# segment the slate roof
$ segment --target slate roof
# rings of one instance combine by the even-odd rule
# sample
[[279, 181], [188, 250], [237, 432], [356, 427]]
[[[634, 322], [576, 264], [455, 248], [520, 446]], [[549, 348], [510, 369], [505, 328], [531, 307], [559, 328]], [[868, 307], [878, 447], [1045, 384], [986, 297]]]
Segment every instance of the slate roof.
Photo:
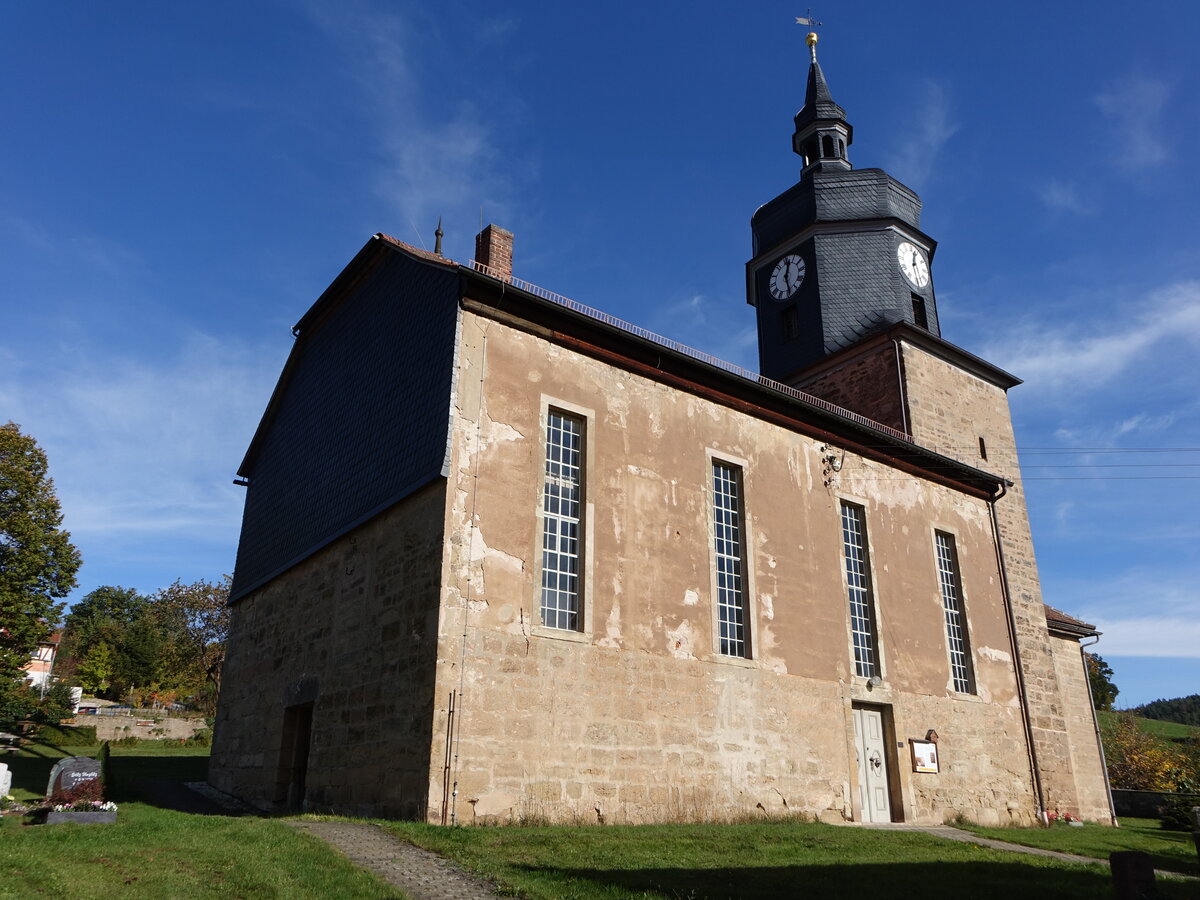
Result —
[[1100, 634], [1094, 625], [1085, 622], [1061, 611], [1048, 604], [1044, 604], [1045, 613], [1049, 630], [1058, 631], [1079, 637], [1097, 636]]
[[814, 61], [810, 66], [807, 83], [805, 104], [794, 118], [797, 129], [818, 120], [846, 120], [845, 110], [833, 100], [826, 80], [819, 63]]

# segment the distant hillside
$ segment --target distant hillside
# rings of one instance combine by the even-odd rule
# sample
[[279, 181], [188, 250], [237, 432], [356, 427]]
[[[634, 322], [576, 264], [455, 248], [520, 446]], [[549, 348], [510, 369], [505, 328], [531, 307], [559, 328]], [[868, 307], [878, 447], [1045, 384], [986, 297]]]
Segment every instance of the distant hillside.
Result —
[[1200, 694], [1194, 694], [1186, 697], [1166, 700], [1160, 699], [1131, 710], [1136, 715], [1147, 718], [1194, 726], [1200, 726]]

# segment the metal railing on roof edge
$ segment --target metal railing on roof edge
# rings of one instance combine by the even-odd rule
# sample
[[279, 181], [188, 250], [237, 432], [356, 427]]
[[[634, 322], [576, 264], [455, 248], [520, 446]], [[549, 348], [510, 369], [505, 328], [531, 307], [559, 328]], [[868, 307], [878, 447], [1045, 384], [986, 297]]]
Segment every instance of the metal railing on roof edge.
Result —
[[748, 381], [779, 392], [911, 444], [915, 444], [911, 435], [878, 422], [795, 388], [640, 327], [514, 276], [503, 276], [488, 266], [473, 259], [468, 264], [474, 270], [524, 291], [669, 349], [683, 354]]

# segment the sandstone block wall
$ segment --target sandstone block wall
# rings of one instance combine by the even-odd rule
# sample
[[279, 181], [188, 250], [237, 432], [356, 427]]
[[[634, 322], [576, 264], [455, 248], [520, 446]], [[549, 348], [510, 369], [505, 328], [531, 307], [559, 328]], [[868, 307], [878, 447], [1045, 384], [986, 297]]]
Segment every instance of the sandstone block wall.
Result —
[[1099, 749], [1095, 716], [1079, 643], [1071, 638], [1052, 636], [1051, 644], [1066, 711], [1066, 723], [1071, 746], [1072, 769], [1077, 797], [1077, 813], [1082, 819], [1107, 825], [1112, 823], [1112, 811], [1110, 807], [1102, 757]]
[[279, 808], [286, 798], [279, 770], [285, 709], [299, 704], [313, 703], [311, 751], [307, 777], [307, 807], [360, 815], [421, 816], [426, 807], [441, 572], [445, 482], [439, 479], [235, 604], [209, 775], [214, 786], [264, 809]]
[[[446, 513], [448, 525], [428, 816], [440, 817], [448, 694], [457, 690], [457, 821], [528, 816], [575, 821], [652, 821], [790, 810], [841, 820], [860, 817], [851, 709], [857, 703], [880, 707], [890, 720], [897, 819], [936, 823], [960, 813], [980, 821], [1032, 821], [1035, 804], [986, 502], [897, 472], [886, 466], [581, 355], [536, 336], [466, 313], [463, 322]], [[584, 628], [581, 633], [556, 632], [539, 626], [540, 508], [546, 406], [566, 407], [587, 420]], [[709, 482], [713, 457], [742, 467], [745, 500], [751, 660], [729, 660], [716, 652]], [[842, 499], [863, 504], [867, 517], [884, 683], [877, 688], [853, 674], [839, 514]], [[967, 696], [953, 692], [933, 546], [934, 529], [952, 532], [958, 545], [978, 692]], [[942, 771], [935, 775], [911, 773], [909, 742], [931, 729], [941, 735]]]
[[[903, 361], [911, 431], [917, 442], [1014, 482], [996, 506], [1028, 700], [1029, 711], [1046, 808], [1079, 814], [1081, 800], [1074, 779], [1072, 744], [1067, 725], [1068, 703], [1061, 685], [1045, 617], [1037, 567], [1008, 402], [1005, 391], [919, 348], [904, 344]], [[985, 459], [978, 439], [984, 438]]]

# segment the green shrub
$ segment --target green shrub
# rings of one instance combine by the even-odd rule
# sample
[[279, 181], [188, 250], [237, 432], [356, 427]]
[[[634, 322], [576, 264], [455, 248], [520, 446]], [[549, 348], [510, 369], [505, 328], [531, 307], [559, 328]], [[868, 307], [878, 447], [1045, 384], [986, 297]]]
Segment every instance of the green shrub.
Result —
[[142, 739], [137, 736], [132, 735], [119, 738], [110, 742], [113, 746], [122, 747], [136, 747], [140, 745]]
[[97, 732], [95, 726], [79, 726], [45, 725], [38, 728], [36, 735], [37, 739], [46, 743], [55, 744], [63, 746], [89, 746], [97, 743]]
[[212, 728], [203, 728], [197, 730], [185, 743], [190, 746], [209, 747], [212, 743]]
[[1168, 805], [1160, 817], [1161, 828], [1172, 830], [1190, 832], [1197, 828], [1192, 816], [1192, 808], [1200, 805], [1200, 796], [1191, 796], [1185, 795], [1176, 798]]
[[109, 741], [104, 741], [97, 755], [97, 759], [101, 765], [101, 780], [106, 786], [112, 784], [111, 773], [111, 750]]

